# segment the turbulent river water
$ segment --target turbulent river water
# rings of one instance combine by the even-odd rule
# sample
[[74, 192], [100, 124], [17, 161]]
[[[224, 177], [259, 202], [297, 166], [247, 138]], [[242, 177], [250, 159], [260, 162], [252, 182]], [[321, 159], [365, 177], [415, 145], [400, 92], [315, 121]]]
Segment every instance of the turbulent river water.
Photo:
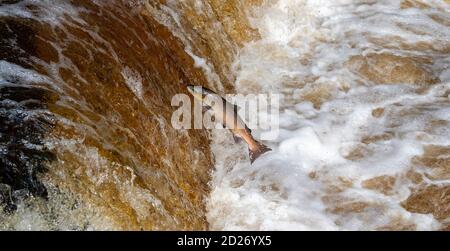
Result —
[[[0, 0], [0, 200], [1, 204], [0, 229], [100, 230], [104, 229], [147, 230], [185, 229], [238, 230], [449, 230], [450, 219], [450, 2], [443, 0], [242, 0], [231, 1], [209, 0], [69, 1], [59, 0]], [[281, 94], [278, 139], [263, 142], [274, 149], [250, 165], [245, 144], [235, 144], [229, 132], [222, 130], [174, 130], [170, 123], [174, 108], [170, 105], [173, 94], [186, 93], [185, 83], [206, 86], [222, 94], [229, 93], [249, 94], [268, 93]], [[256, 139], [265, 131], [253, 130]]]

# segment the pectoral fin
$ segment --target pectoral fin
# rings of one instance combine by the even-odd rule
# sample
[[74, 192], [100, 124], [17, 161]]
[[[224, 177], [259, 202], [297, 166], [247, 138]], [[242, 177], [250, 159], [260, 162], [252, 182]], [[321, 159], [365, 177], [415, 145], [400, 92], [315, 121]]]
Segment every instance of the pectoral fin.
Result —
[[237, 143], [238, 143], [242, 142], [242, 138], [236, 135], [232, 132], [233, 138], [236, 144]]

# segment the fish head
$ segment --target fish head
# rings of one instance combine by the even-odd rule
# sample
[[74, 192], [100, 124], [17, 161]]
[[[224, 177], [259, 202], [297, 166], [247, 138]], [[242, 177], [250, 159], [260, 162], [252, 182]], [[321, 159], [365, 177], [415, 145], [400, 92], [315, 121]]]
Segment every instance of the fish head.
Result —
[[188, 92], [195, 98], [201, 101], [203, 101], [204, 98], [202, 90], [202, 87], [198, 86], [188, 85], [187, 88]]
[[[187, 89], [194, 97], [195, 98], [201, 101], [206, 101], [208, 100], [212, 97], [210, 96], [216, 96], [218, 95], [214, 92], [204, 87], [198, 86], [189, 85], [188, 84]], [[209, 99], [208, 98], [209, 96]]]

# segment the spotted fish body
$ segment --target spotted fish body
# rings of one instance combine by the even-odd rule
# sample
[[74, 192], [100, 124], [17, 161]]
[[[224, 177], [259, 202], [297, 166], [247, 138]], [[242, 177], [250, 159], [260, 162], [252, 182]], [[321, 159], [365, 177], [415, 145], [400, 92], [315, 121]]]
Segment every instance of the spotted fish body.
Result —
[[236, 106], [230, 103], [220, 95], [204, 87], [195, 87], [189, 84], [188, 91], [197, 99], [202, 101], [203, 105], [207, 107], [210, 112], [212, 112], [216, 120], [232, 132], [236, 142], [241, 139], [245, 141], [249, 148], [249, 156], [252, 164], [260, 155], [272, 150], [270, 148], [254, 139], [249, 128], [247, 127], [245, 123], [238, 114], [238, 110]]

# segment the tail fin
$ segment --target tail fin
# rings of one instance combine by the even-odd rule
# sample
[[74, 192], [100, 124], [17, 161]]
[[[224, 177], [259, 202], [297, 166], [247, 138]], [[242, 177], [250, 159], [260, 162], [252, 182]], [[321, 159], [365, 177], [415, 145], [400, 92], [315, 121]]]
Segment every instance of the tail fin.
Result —
[[271, 149], [265, 145], [259, 142], [256, 142], [256, 146], [252, 148], [255, 148], [253, 149], [249, 148], [249, 155], [251, 163], [251, 164], [259, 157], [265, 153], [272, 150], [273, 149]]

